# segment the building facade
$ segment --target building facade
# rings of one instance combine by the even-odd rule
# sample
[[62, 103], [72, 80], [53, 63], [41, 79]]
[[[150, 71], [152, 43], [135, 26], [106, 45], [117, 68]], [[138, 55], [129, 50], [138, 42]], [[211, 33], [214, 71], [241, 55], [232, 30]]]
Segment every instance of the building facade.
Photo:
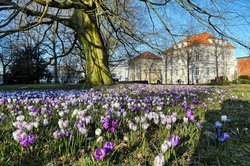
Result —
[[163, 83], [163, 75], [164, 62], [162, 58], [150, 52], [145, 52], [129, 60], [129, 81], [148, 81], [148, 83]]
[[250, 78], [250, 57], [240, 57], [242, 58], [237, 58], [237, 75], [239, 76], [244, 75], [248, 75]]
[[236, 48], [226, 41], [219, 39], [212, 35], [206, 32], [188, 37], [173, 46], [165, 51], [165, 71], [164, 79], [166, 84], [186, 84], [207, 83], [216, 78], [222, 76], [226, 76], [230, 80], [235, 79], [236, 75], [236, 64], [234, 58], [234, 49]]
[[111, 74], [113, 79], [120, 81], [128, 81], [129, 75], [129, 69], [128, 64], [124, 63], [125, 64], [120, 64], [114, 65], [111, 67], [110, 68]]

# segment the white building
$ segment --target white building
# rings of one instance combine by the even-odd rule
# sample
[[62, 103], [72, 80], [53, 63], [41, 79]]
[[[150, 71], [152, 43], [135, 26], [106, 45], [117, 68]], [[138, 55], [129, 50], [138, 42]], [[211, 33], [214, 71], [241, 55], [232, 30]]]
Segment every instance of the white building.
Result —
[[128, 64], [117, 64], [119, 65], [114, 65], [111, 67], [110, 68], [111, 74], [113, 79], [117, 79], [119, 81], [128, 81], [129, 75], [129, 71]]
[[225, 76], [230, 80], [235, 79], [236, 63], [234, 57], [234, 51], [235, 47], [226, 41], [219, 39], [212, 35], [207, 32], [188, 37], [166, 50], [165, 61], [165, 65], [166, 71], [163, 79], [163, 83], [170, 84], [175, 84], [180, 83], [184, 84], [191, 83], [189, 84], [202, 83], [207, 83], [216, 78], [216, 77]]

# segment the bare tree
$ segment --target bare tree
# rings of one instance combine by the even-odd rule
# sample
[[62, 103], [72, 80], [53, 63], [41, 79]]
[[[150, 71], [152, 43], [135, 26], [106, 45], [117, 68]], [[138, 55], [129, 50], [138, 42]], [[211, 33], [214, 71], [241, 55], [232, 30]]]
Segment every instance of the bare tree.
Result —
[[[86, 81], [89, 86], [95, 86], [103, 84], [108, 84], [112, 83], [111, 75], [109, 70], [108, 63], [109, 59], [103, 37], [103, 32], [105, 28], [109, 33], [110, 31], [107, 26], [111, 27], [114, 38], [120, 42], [126, 48], [135, 49], [132, 40], [142, 43], [153, 49], [158, 49], [143, 39], [144, 32], [136, 26], [141, 20], [137, 13], [142, 11], [137, 9], [147, 8], [145, 14], [150, 13], [154, 13], [165, 29], [173, 38], [177, 36], [171, 28], [165, 22], [159, 11], [159, 8], [167, 7], [172, 5], [180, 8], [195, 18], [203, 25], [215, 30], [218, 33], [242, 45], [247, 47], [244, 43], [228, 34], [229, 31], [223, 31], [217, 22], [221, 22], [224, 25], [229, 22], [225, 22], [227, 19], [217, 6], [223, 4], [221, 1], [209, 1], [207, 5], [199, 4], [189, 0], [177, 0], [173, 1], [169, 0], [152, 1], [146, 0], [140, 0], [136, 1], [128, 0], [113, 0], [115, 1], [105, 0], [100, 1], [92, 0], [86, 0], [64, 1], [55, 0], [51, 1], [45, 0], [28, 0], [20, 1], [2, 0], [0, 3], [0, 12], [8, 15], [5, 20], [2, 20], [0, 24], [0, 38], [1, 38], [14, 33], [28, 30], [41, 25], [50, 25], [56, 21], [74, 31], [80, 44], [84, 51], [86, 62]], [[28, 17], [30, 17], [32, 21], [24, 20]], [[139, 20], [136, 24], [132, 24], [134, 20]]]
[[13, 52], [15, 48], [15, 45], [13, 43], [13, 37], [14, 37], [13, 35], [11, 39], [11, 37], [5, 38], [6, 39], [2, 41], [5, 43], [0, 43], [1, 47], [0, 45], [0, 60], [3, 70], [2, 78], [3, 82], [5, 82], [5, 78], [7, 71], [8, 67], [11, 63], [13, 60]]

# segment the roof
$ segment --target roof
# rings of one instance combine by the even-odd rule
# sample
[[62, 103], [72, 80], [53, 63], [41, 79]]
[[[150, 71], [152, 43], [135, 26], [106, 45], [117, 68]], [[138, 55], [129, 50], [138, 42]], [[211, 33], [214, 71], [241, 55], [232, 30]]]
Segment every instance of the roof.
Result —
[[161, 57], [154, 54], [150, 52], [145, 52], [143, 53], [142, 53], [135, 57], [133, 58], [147, 59], [153, 59], [162, 60], [162, 58]]
[[250, 56], [245, 56], [247, 57], [238, 57], [235, 59], [250, 59]]
[[[219, 39], [217, 38], [213, 35], [207, 32], [204, 32], [199, 34], [191, 36], [190, 36], [182, 40], [178, 43], [177, 44], [181, 43], [188, 42], [188, 45], [186, 47], [200, 44], [213, 45], [213, 43], [209, 42], [209, 39]], [[235, 48], [233, 45], [227, 42], [226, 47]]]

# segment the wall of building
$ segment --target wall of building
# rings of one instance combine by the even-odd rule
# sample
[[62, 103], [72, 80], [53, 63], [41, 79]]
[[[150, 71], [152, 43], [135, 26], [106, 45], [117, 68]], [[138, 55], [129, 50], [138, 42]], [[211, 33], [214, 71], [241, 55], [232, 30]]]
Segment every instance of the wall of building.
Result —
[[[189, 76], [190, 84], [201, 83], [207, 83], [216, 78], [216, 66], [215, 47], [208, 45], [197, 45], [199, 46], [194, 46], [182, 48], [177, 51], [173, 51], [172, 54], [166, 55], [165, 63], [166, 69], [165, 77], [164, 79], [166, 84], [175, 84], [179, 83], [186, 84], [188, 83], [187, 68], [187, 54], [191, 55], [191, 58], [189, 62]], [[234, 58], [234, 49], [225, 47], [223, 48], [216, 48], [216, 51], [220, 53], [218, 57], [218, 76], [227, 76], [229, 80], [235, 79], [236, 64]]]
[[238, 76], [243, 75], [248, 75], [250, 78], [250, 57], [245, 57], [243, 58], [238, 58], [237, 61], [237, 74]]
[[149, 59], [138, 58], [131, 60], [129, 63], [129, 81], [147, 81], [150, 83], [162, 83], [163, 81], [163, 70], [164, 64], [163, 60], [155, 59]]
[[120, 81], [128, 81], [129, 75], [128, 71], [129, 73], [128, 65], [126, 64], [119, 64], [121, 65], [117, 65], [115, 66], [110, 68], [112, 77], [114, 79], [116, 79]]

